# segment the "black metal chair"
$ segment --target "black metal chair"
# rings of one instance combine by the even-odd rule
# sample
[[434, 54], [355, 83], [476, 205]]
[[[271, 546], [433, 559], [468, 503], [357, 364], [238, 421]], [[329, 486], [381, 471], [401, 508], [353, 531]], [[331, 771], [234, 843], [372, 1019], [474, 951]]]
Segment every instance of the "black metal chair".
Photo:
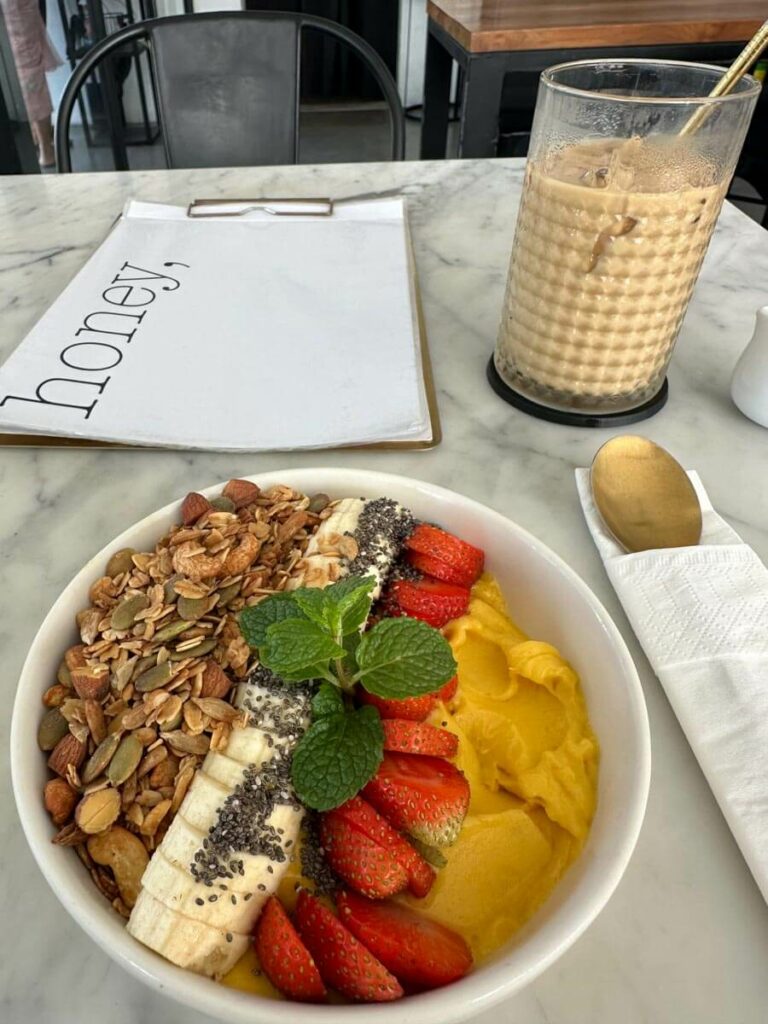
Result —
[[[85, 79], [122, 47], [140, 40], [148, 47], [168, 166], [174, 168], [267, 165], [297, 163], [298, 146], [301, 45], [304, 30], [319, 31], [348, 45], [363, 60], [381, 88], [390, 112], [392, 160], [404, 159], [405, 122], [396, 83], [380, 56], [367, 42], [343, 25], [309, 14], [236, 11], [174, 16], [148, 20], [129, 26], [105, 38], [90, 50], [73, 72], [61, 97], [56, 126], [56, 154], [59, 173], [71, 173], [70, 126], [73, 107]], [[113, 123], [119, 114], [106, 75], [102, 80]]]

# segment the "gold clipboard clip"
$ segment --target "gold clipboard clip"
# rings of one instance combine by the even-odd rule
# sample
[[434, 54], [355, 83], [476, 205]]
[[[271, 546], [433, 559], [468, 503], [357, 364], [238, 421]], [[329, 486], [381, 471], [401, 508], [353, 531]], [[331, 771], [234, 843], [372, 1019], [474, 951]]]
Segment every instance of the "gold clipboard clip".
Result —
[[[334, 201], [329, 198], [312, 197], [308, 198], [286, 197], [256, 199], [194, 199], [187, 208], [187, 218], [200, 219], [217, 217], [239, 217], [251, 212], [260, 211], [274, 216], [287, 217], [309, 216], [326, 217], [332, 216], [334, 211]], [[287, 208], [281, 209], [282, 204]]]

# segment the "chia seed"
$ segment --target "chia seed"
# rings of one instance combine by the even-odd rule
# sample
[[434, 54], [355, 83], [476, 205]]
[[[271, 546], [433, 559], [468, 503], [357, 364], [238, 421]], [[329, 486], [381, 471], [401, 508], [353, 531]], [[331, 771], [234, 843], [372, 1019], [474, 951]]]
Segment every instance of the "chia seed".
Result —
[[339, 884], [324, 855], [319, 835], [319, 816], [316, 812], [308, 811], [302, 824], [300, 854], [301, 872], [304, 877], [314, 882], [316, 891], [321, 894], [330, 895], [335, 892]]
[[[220, 807], [216, 822], [209, 831], [209, 847], [196, 850], [190, 869], [191, 874], [199, 881], [208, 882], [222, 878], [235, 878], [230, 866], [237, 867], [239, 874], [242, 861], [232, 859], [232, 853], [245, 853], [255, 856], [263, 855], [273, 863], [284, 863], [287, 858], [275, 826], [267, 821], [278, 804], [302, 810], [290, 781], [291, 750], [279, 747], [271, 761], [245, 768], [242, 780]], [[226, 885], [220, 884], [219, 889], [226, 890]], [[271, 863], [267, 870], [274, 872]]]
[[366, 502], [360, 515], [353, 536], [358, 546], [358, 554], [348, 566], [348, 573], [360, 576], [376, 571], [377, 576], [381, 577], [399, 551], [406, 537], [412, 532], [415, 522], [411, 513], [392, 499], [383, 497]]

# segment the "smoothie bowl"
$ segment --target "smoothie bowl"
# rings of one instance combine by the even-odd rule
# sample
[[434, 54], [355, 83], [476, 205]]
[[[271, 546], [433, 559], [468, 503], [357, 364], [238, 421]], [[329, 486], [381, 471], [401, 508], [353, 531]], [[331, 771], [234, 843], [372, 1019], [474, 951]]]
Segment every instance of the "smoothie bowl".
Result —
[[637, 839], [648, 792], [650, 753], [647, 717], [637, 673], [615, 625], [584, 583], [552, 552], [504, 517], [453, 492], [397, 476], [350, 470], [316, 469], [279, 472], [229, 482], [174, 502], [128, 530], [85, 565], [54, 605], [32, 645], [20, 679], [12, 725], [12, 771], [17, 806], [32, 852], [61, 903], [101, 947], [144, 982], [223, 1021], [284, 1020], [286, 998], [303, 1002], [291, 1010], [301, 1021], [450, 1021], [464, 1019], [517, 991], [559, 957], [595, 918], [619, 882]]

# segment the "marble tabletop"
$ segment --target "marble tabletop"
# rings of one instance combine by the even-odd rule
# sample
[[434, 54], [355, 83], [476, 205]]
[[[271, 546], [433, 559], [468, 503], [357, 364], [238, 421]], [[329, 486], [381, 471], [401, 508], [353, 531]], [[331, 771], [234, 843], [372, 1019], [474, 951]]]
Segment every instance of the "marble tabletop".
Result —
[[[494, 343], [522, 176], [521, 160], [481, 161], [95, 174], [0, 179], [0, 358], [5, 358], [98, 244], [128, 198], [184, 203], [195, 197], [267, 195], [407, 195], [444, 431], [443, 445], [431, 452], [355, 452], [246, 455], [150, 451], [3, 449], [0, 453], [0, 682], [8, 711], [0, 720], [0, 1019], [6, 1024], [69, 1024], [109, 1020], [111, 1024], [204, 1024], [211, 1021], [151, 992], [112, 962], [63, 911], [32, 860], [21, 831], [10, 790], [7, 732], [16, 682], [29, 643], [57, 594], [86, 559], [131, 523], [183, 493], [232, 477], [285, 466], [334, 464], [396, 472], [452, 487], [500, 511], [537, 535], [570, 563], [615, 616], [640, 670], [651, 721], [654, 761], [649, 807], [635, 855], [610, 904], [576, 945], [522, 994], [476, 1019], [484, 1024], [758, 1024], [768, 1019], [768, 913], [659, 685], [637, 644], [598, 560], [579, 509], [572, 470], [589, 462], [610, 432], [568, 428], [527, 418], [496, 397], [485, 382], [485, 364]], [[716, 508], [768, 561], [768, 433], [742, 417], [729, 401], [728, 382], [735, 360], [750, 337], [756, 309], [768, 302], [768, 234], [735, 208], [725, 206], [670, 367], [670, 400], [663, 411], [637, 428], [700, 473]]]

